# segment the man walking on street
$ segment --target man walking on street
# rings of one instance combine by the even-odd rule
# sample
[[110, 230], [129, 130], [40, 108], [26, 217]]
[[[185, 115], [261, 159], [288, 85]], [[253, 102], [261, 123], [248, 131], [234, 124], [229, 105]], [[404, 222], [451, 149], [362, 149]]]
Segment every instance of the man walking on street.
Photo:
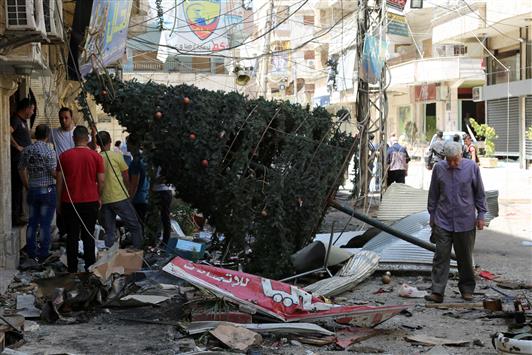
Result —
[[67, 233], [67, 256], [68, 272], [77, 272], [78, 266], [78, 242], [81, 236], [84, 248], [85, 271], [95, 262], [95, 241], [93, 236], [99, 207], [101, 193], [104, 186], [104, 166], [102, 157], [88, 147], [89, 137], [88, 129], [83, 126], [77, 126], [73, 132], [73, 139], [75, 147], [66, 151], [60, 155], [57, 170], [57, 193], [59, 197], [57, 211], [65, 221]]
[[115, 243], [116, 217], [118, 215], [124, 223], [126, 228], [130, 233], [133, 245], [137, 249], [142, 249], [142, 228], [134, 208], [129, 198], [128, 191], [129, 182], [128, 167], [121, 152], [111, 151], [111, 147], [112, 141], [109, 133], [105, 131], [99, 131], [97, 138], [97, 142], [101, 149], [101, 155], [104, 161], [105, 169], [105, 182], [102, 194], [102, 200], [101, 221], [106, 233], [105, 245], [109, 248]]
[[[57, 160], [54, 152], [47, 144], [50, 132], [50, 128], [44, 124], [36, 126], [35, 134], [36, 142], [27, 147], [23, 151], [18, 168], [24, 187], [28, 190], [29, 220], [26, 237], [27, 243], [26, 249], [29, 257], [32, 259], [38, 258], [38, 261], [42, 263], [48, 256], [51, 237], [51, 224], [56, 206], [56, 181], [55, 183]], [[38, 254], [36, 242], [37, 228], [39, 228], [39, 234], [40, 238]]]
[[432, 294], [425, 296], [425, 300], [442, 303], [449, 274], [451, 249], [453, 246], [457, 260], [459, 275], [458, 287], [464, 300], [471, 301], [476, 284], [473, 266], [472, 253], [474, 248], [476, 228], [482, 230], [485, 224], [484, 217], [486, 212], [484, 188], [479, 168], [472, 160], [462, 158], [462, 147], [460, 143], [452, 142], [446, 142], [443, 150], [446, 160], [440, 161], [434, 166], [429, 190], [428, 209], [432, 231], [431, 241], [436, 244], [436, 251], [434, 255], [432, 270]]
[[428, 160], [426, 163], [428, 168], [431, 169], [436, 163], [445, 159], [444, 153], [443, 152], [443, 148], [445, 141], [443, 138], [443, 131], [438, 131], [434, 140], [429, 148], [429, 153]]
[[388, 148], [387, 155], [387, 160], [389, 167], [387, 177], [387, 186], [390, 186], [393, 182], [400, 183], [405, 183], [405, 178], [407, 174], [408, 166], [408, 162], [411, 160], [405, 147], [401, 146], [398, 142], [397, 137], [392, 137], [391, 141], [392, 145]]
[[15, 226], [20, 226], [25, 224], [27, 222], [22, 218], [23, 210], [23, 185], [18, 171], [18, 167], [21, 157], [23, 149], [32, 143], [30, 134], [27, 122], [34, 113], [35, 107], [31, 100], [26, 98], [18, 102], [16, 112], [10, 119], [11, 141], [11, 172], [12, 194], [12, 224]]

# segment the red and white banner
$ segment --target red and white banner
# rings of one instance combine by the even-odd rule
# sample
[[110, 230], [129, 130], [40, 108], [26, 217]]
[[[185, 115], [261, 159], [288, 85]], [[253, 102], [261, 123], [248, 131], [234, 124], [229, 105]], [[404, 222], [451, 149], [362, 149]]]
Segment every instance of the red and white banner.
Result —
[[326, 303], [302, 289], [292, 285], [242, 272], [236, 271], [195, 263], [176, 256], [163, 270], [200, 288], [209, 290], [219, 297], [226, 298], [236, 303], [255, 308], [259, 312], [286, 322], [303, 321], [309, 321], [327, 319], [349, 318], [351, 324], [366, 327], [372, 327], [392, 317], [410, 305], [380, 306], [345, 306]]

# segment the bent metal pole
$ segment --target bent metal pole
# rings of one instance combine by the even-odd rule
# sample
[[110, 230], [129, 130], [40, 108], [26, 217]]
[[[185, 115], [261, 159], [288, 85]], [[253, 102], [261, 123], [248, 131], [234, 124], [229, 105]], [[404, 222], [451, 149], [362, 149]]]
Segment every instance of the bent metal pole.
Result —
[[[345, 207], [341, 205], [335, 200], [329, 201], [329, 206], [334, 208], [378, 229], [398, 238], [418, 246], [425, 249], [435, 252], [436, 248], [434, 244], [423, 241], [410, 235], [393, 228], [377, 220], [369, 217], [363, 214], [357, 212], [352, 209]], [[456, 256], [452, 252], [451, 257], [452, 259], [456, 260]]]

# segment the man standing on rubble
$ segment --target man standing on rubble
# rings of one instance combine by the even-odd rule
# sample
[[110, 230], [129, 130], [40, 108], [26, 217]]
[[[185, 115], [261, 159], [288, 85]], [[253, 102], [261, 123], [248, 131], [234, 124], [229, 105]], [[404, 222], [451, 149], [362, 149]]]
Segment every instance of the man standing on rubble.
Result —
[[106, 232], [105, 244], [109, 249], [115, 243], [116, 217], [118, 215], [124, 223], [126, 228], [130, 233], [133, 245], [137, 249], [142, 249], [142, 228], [135, 210], [129, 198], [129, 181], [128, 166], [125, 161], [121, 152], [111, 151], [112, 140], [110, 134], [106, 131], [100, 131], [97, 136], [97, 143], [101, 149], [101, 155], [104, 161], [105, 169], [105, 182], [101, 197], [102, 207], [100, 221]]
[[471, 160], [462, 158], [462, 147], [460, 143], [452, 142], [445, 142], [443, 152], [446, 159], [434, 164], [428, 199], [428, 209], [432, 231], [431, 242], [436, 243], [436, 251], [434, 255], [432, 270], [432, 294], [425, 296], [425, 300], [439, 303], [443, 302], [444, 294], [448, 278], [450, 264], [451, 248], [454, 247], [459, 273], [458, 287], [464, 300], [471, 302], [476, 284], [473, 266], [472, 253], [474, 248], [476, 229], [483, 230], [485, 223], [484, 216], [487, 211], [485, 204], [485, 194], [479, 167]]
[[78, 271], [78, 242], [81, 236], [84, 248], [85, 271], [95, 262], [95, 240], [93, 236], [98, 212], [100, 205], [100, 198], [104, 185], [104, 166], [102, 157], [88, 147], [89, 139], [89, 130], [83, 126], [77, 126], [73, 132], [73, 139], [75, 147], [64, 152], [59, 157], [59, 163], [57, 169], [57, 188], [58, 200], [57, 213], [61, 215], [65, 222], [67, 233], [67, 264], [68, 272], [74, 273]]

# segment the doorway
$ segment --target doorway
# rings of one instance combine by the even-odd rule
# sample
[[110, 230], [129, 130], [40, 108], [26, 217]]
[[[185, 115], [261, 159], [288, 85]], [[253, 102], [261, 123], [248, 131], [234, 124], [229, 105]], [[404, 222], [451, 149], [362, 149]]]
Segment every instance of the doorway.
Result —
[[471, 100], [461, 100], [460, 108], [461, 112], [460, 115], [461, 119], [459, 122], [459, 129], [467, 133], [466, 125], [469, 125], [469, 119], [473, 118], [480, 124], [485, 123], [485, 106], [484, 101], [479, 102], [475, 102]]
[[437, 131], [436, 126], [436, 103], [429, 103], [425, 105], [425, 138], [429, 143], [436, 131]]

